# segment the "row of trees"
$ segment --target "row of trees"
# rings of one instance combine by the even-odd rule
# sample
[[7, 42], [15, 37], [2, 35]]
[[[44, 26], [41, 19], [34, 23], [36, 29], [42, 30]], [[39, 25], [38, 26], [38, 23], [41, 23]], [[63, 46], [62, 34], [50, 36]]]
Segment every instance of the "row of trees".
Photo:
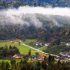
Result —
[[63, 63], [59, 61], [57, 63], [54, 59], [54, 57], [50, 56], [49, 57], [47, 60], [45, 56], [43, 61], [36, 60], [38, 61], [30, 61], [30, 62], [25, 58], [23, 59], [19, 62], [18, 62], [15, 60], [14, 59], [9, 62], [4, 62], [4, 61], [0, 63], [0, 70], [70, 70], [70, 62], [69, 62], [64, 63], [63, 61]]
[[0, 58], [12, 57], [13, 55], [18, 54], [19, 54], [19, 50], [14, 46], [8, 46], [10, 47], [6, 46], [4, 47], [0, 47]]

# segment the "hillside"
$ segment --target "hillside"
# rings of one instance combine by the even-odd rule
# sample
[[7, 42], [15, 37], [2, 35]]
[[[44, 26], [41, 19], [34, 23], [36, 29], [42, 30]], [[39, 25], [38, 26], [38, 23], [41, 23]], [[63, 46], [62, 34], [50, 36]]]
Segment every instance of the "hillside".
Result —
[[[14, 39], [18, 38], [16, 39], [20, 39], [24, 40], [30, 38], [30, 39], [34, 38], [48, 42], [56, 41], [61, 40], [59, 41], [64, 41], [68, 42], [70, 37], [70, 29], [69, 25], [70, 25], [69, 21], [70, 17], [55, 16], [49, 16], [51, 15], [46, 16], [48, 15], [36, 14], [28, 14], [30, 15], [25, 14], [25, 16], [24, 13], [21, 17], [21, 18], [16, 15], [16, 16], [9, 16], [9, 17], [3, 14], [2, 16], [1, 14], [0, 27], [0, 40]], [[12, 18], [10, 17], [14, 17], [14, 18], [12, 21]], [[19, 20], [17, 21], [16, 21], [14, 19], [17, 19]], [[32, 15], [33, 18], [31, 18]], [[22, 16], [24, 15], [24, 17]], [[3, 17], [4, 16], [6, 17]]]

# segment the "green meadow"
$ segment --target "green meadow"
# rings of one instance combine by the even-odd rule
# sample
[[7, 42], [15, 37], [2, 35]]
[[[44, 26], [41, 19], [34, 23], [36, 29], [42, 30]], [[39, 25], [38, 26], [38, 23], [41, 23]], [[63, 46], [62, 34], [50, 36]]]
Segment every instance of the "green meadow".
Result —
[[[18, 48], [21, 54], [27, 54], [29, 51], [30, 49], [33, 55], [34, 54], [37, 52], [35, 50], [28, 47], [22, 44], [25, 43], [21, 41], [21, 43], [20, 40], [14, 40], [10, 41], [8, 40], [6, 41], [0, 41], [0, 47], [5, 47], [14, 46]], [[20, 46], [19, 43], [19, 41], [20, 42]]]

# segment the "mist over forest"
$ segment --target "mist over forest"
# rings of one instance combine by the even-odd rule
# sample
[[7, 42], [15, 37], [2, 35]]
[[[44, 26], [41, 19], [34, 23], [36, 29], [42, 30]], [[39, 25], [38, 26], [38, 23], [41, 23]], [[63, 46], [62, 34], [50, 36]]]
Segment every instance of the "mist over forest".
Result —
[[[48, 36], [49, 38], [52, 37], [54, 38], [53, 35], [55, 33], [54, 37], [55, 36], [57, 32], [59, 34], [61, 31], [64, 32], [64, 29], [67, 28], [66, 32], [67, 30], [69, 33], [70, 29], [69, 30], [70, 26], [69, 28], [70, 22], [70, 16], [69, 12], [70, 14], [70, 9], [68, 8], [58, 8], [60, 7], [51, 8], [45, 7], [47, 8], [41, 7], [32, 7], [26, 6], [22, 6], [17, 9], [15, 8], [10, 9], [12, 8], [4, 9], [0, 10], [0, 39], [8, 39], [17, 38], [21, 39], [28, 38], [40, 38], [47, 39]], [[44, 32], [44, 34], [39, 34], [42, 32]], [[62, 36], [61, 33], [60, 35]]]

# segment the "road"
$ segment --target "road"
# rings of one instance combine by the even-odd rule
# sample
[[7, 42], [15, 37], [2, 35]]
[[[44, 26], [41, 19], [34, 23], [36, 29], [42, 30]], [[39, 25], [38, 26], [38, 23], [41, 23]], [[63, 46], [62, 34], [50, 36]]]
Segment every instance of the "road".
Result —
[[27, 47], [36, 51], [44, 54], [49, 54], [47, 53], [46, 53], [38, 49], [32, 47], [23, 43], [22, 45], [26, 46]]
[[[49, 55], [49, 53], [46, 53], [38, 49], [32, 47], [26, 44], [21, 41], [19, 41], [23, 44], [22, 45], [32, 49], [40, 53], [42, 53], [46, 55]], [[50, 55], [58, 57], [57, 55], [51, 54]]]

